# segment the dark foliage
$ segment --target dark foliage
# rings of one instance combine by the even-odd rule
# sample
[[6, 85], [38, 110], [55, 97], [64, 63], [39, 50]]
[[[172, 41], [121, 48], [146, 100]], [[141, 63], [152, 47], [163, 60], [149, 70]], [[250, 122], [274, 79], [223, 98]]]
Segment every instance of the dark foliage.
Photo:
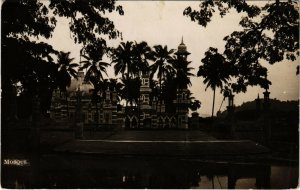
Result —
[[197, 111], [201, 106], [201, 102], [198, 100], [194, 100], [190, 102], [189, 108], [193, 111]]
[[246, 12], [247, 16], [241, 19], [240, 24], [244, 29], [240, 31], [235, 31], [224, 39], [226, 42], [224, 56], [228, 61], [236, 67], [236, 72], [233, 76], [237, 78], [237, 82], [232, 85], [233, 91], [238, 92], [245, 92], [248, 86], [254, 86], [258, 85], [266, 89], [271, 83], [267, 79], [267, 69], [259, 63], [263, 59], [272, 64], [279, 62], [286, 58], [289, 60], [294, 61], [299, 54], [299, 15], [297, 2], [293, 1], [281, 1], [279, 0], [267, 2], [266, 5], [261, 8], [253, 5], [249, 5], [246, 1], [229, 0], [219, 0], [215, 1], [207, 0], [200, 3], [200, 10], [193, 10], [189, 7], [185, 9], [183, 14], [189, 16], [192, 20], [205, 27], [210, 21], [216, 8], [218, 8], [221, 16], [224, 16], [232, 8], [236, 9], [239, 12]]
[[110, 13], [116, 11], [121, 15], [125, 14], [121, 6], [115, 6], [115, 0], [102, 1], [96, 0], [91, 1], [77, 0], [74, 1], [70, 0], [51, 0], [49, 5], [50, 9], [52, 9], [54, 14], [62, 17], [66, 17], [71, 19], [70, 23], [70, 29], [72, 33], [75, 43], [82, 43], [84, 46], [84, 51], [88, 54], [91, 59], [95, 60], [99, 60], [104, 54], [108, 52], [110, 48], [108, 48], [105, 40], [98, 35], [107, 35], [109, 39], [113, 39], [121, 35], [119, 31], [115, 29], [114, 23], [103, 15], [108, 12]]
[[212, 118], [214, 113], [215, 93], [216, 88], [221, 88], [226, 84], [228, 83], [231, 77], [231, 75], [236, 73], [235, 69], [231, 63], [226, 61], [226, 60], [222, 54], [218, 53], [218, 50], [215, 48], [208, 48], [210, 49], [206, 52], [205, 53], [205, 57], [200, 61], [204, 64], [200, 66], [198, 71], [197, 76], [205, 78], [204, 79], [204, 84], [206, 84], [206, 88], [205, 90], [209, 87], [213, 90], [214, 94], [213, 97], [212, 116]]
[[236, 72], [230, 63], [226, 61], [222, 54], [218, 53], [218, 50], [215, 48], [208, 48], [210, 49], [206, 52], [205, 53], [205, 57], [200, 61], [204, 64], [199, 67], [199, 69], [197, 75], [203, 77], [204, 79], [204, 84], [206, 84], [206, 89], [209, 87], [213, 89], [218, 88], [222, 88], [224, 84], [227, 84], [230, 78], [231, 74], [233, 74]]
[[[82, 1], [78, 0], [74, 1], [68, 0], [59, 1], [53, 0], [48, 7], [42, 2], [35, 0], [5, 0], [2, 5], [2, 11], [1, 15], [2, 25], [1, 41], [2, 57], [2, 78], [3, 108], [8, 109], [12, 98], [10, 97], [15, 90], [17, 84], [22, 87], [18, 89], [20, 96], [25, 95], [32, 98], [35, 94], [39, 95], [42, 110], [47, 110], [50, 105], [52, 90], [58, 86], [63, 89], [70, 84], [69, 76], [75, 77], [76, 73], [70, 69], [76, 65], [56, 65], [52, 59], [59, 54], [50, 45], [42, 42], [36, 42], [35, 40], [41, 38], [51, 38], [56, 22], [55, 16], [70, 18], [70, 29], [75, 43], [82, 43], [84, 46], [83, 52], [89, 55], [92, 60], [99, 60], [104, 54], [110, 50], [105, 41], [100, 35], [106, 35], [111, 39], [119, 36], [120, 32], [116, 30], [112, 21], [102, 16], [107, 12], [117, 11], [120, 15], [124, 14], [121, 6], [115, 6], [115, 1]], [[49, 8], [53, 10], [54, 16], [51, 16]], [[31, 99], [21, 99], [31, 102]]]
[[183, 14], [190, 17], [192, 21], [197, 21], [199, 25], [201, 25], [205, 27], [211, 21], [211, 17], [212, 17], [215, 11], [215, 8], [218, 8], [219, 13], [222, 17], [226, 15], [226, 13], [228, 13], [230, 8], [233, 8], [237, 10], [237, 12], [245, 12], [250, 17], [254, 17], [260, 14], [261, 10], [256, 6], [247, 4], [246, 1], [234, 0], [205, 0], [199, 5], [200, 9], [198, 10], [194, 10], [193, 11], [191, 7], [187, 7], [184, 11]]

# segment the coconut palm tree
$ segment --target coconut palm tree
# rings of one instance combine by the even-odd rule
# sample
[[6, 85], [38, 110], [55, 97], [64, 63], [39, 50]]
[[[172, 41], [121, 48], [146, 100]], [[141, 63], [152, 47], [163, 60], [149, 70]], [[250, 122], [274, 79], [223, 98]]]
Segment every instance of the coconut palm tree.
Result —
[[[81, 61], [82, 64], [83, 62], [83, 66], [78, 69], [81, 71], [85, 69], [86, 69], [85, 80], [86, 81], [91, 81], [92, 83], [95, 82], [100, 81], [104, 79], [103, 74], [104, 73], [107, 77], [107, 73], [106, 68], [111, 65], [110, 64], [105, 62], [103, 62], [101, 58], [96, 59], [93, 59], [87, 55], [82, 55], [82, 57], [86, 60]], [[94, 81], [95, 80], [97, 81]]]
[[123, 90], [122, 88], [123, 93], [123, 97], [125, 97], [127, 101], [127, 104], [130, 104], [130, 106], [138, 105], [138, 102], [140, 94], [140, 88], [141, 82], [139, 78], [135, 77], [136, 78], [132, 78], [126, 79], [128, 78], [122, 78], [122, 83], [125, 84]]
[[194, 74], [190, 72], [195, 68], [189, 67], [189, 66], [191, 62], [189, 61], [184, 60], [175, 58], [174, 59], [170, 61], [172, 63], [175, 70], [175, 79], [177, 83], [179, 89], [183, 89], [186, 88], [191, 85], [190, 77], [194, 76]]
[[70, 52], [59, 52], [57, 61], [58, 65], [58, 85], [61, 91], [66, 91], [66, 87], [70, 86], [72, 76], [73, 78], [77, 78], [77, 71], [74, 69], [79, 66], [77, 63], [72, 63], [74, 60], [74, 58], [70, 58]]
[[160, 88], [162, 83], [162, 82], [165, 78], [167, 73], [172, 71], [173, 69], [172, 65], [170, 63], [171, 58], [172, 60], [172, 56], [171, 56], [174, 51], [174, 49], [168, 50], [167, 46], [162, 47], [161, 45], [158, 45], [154, 46], [153, 56], [155, 61], [153, 65], [151, 65], [150, 70], [151, 68], [151, 73], [152, 77], [157, 71], [157, 77], [159, 82]]
[[[155, 61], [150, 67], [151, 73], [151, 77], [152, 79], [156, 72], [157, 73], [156, 75], [158, 79], [160, 89], [160, 93], [158, 94], [162, 94], [162, 86], [163, 80], [164, 82], [166, 78], [168, 73], [172, 73], [174, 72], [174, 68], [170, 62], [170, 60], [174, 59], [171, 56], [174, 51], [174, 49], [168, 50], [168, 47], [166, 46], [162, 47], [161, 45], [156, 45], [155, 47], [154, 45], [153, 57]], [[161, 111], [161, 105], [163, 97], [161, 96], [159, 96], [160, 106], [160, 113]]]
[[223, 56], [224, 55], [219, 54], [217, 49], [215, 48], [211, 48], [211, 46], [207, 52], [205, 52], [205, 57], [200, 61], [204, 64], [200, 66], [198, 71], [197, 76], [205, 78], [204, 79], [204, 84], [206, 84], [206, 86], [205, 91], [209, 86], [213, 91], [213, 98], [212, 113], [212, 117], [213, 119], [214, 112], [215, 96], [215, 92], [216, 88], [222, 88], [224, 84], [227, 84], [230, 79], [231, 75], [231, 69], [229, 63], [228, 64]]
[[96, 121], [94, 121], [98, 124], [99, 123], [98, 118], [99, 114], [98, 103], [99, 103], [101, 98], [100, 94], [102, 93], [101, 88], [101, 82], [104, 79], [103, 74], [103, 72], [106, 76], [107, 74], [106, 68], [111, 64], [104, 62], [103, 62], [101, 58], [96, 58], [92, 59], [90, 56], [86, 55], [82, 54], [84, 55], [80, 55], [84, 58], [84, 60], [80, 62], [83, 63], [82, 67], [79, 68], [79, 70], [83, 70], [86, 69], [85, 79], [84, 80], [92, 83], [94, 88], [92, 92], [92, 103], [95, 104], [96, 110], [96, 117], [95, 115]]
[[77, 63], [73, 63], [74, 58], [70, 58], [70, 52], [59, 52], [57, 61], [58, 65], [57, 80], [58, 86], [60, 90], [60, 92], [64, 92], [65, 94], [65, 99], [67, 107], [67, 114], [69, 114], [69, 109], [67, 99], [67, 93], [66, 88], [70, 86], [72, 77], [77, 79], [77, 71], [74, 69], [79, 66]]
[[126, 107], [128, 103], [129, 90], [128, 92], [129, 80], [129, 78], [134, 75], [134, 71], [136, 71], [136, 69], [134, 67], [134, 61], [133, 46], [133, 42], [129, 42], [127, 41], [126, 43], [122, 42], [121, 43], [117, 48], [113, 50], [111, 55], [112, 59], [112, 63], [114, 63], [114, 65], [115, 75], [122, 74], [123, 81], [125, 82], [125, 86], [127, 90]]
[[[165, 82], [168, 86], [168, 91], [167, 89], [169, 95], [167, 96], [170, 96], [174, 98], [178, 101], [177, 91], [179, 90], [180, 92], [181, 93], [183, 89], [187, 89], [191, 84], [190, 77], [195, 75], [191, 73], [191, 70], [194, 69], [188, 65], [192, 62], [190, 62], [186, 60], [179, 57], [173, 57], [173, 59], [169, 61], [172, 65], [174, 69], [174, 72], [172, 73], [168, 73], [168, 78], [167, 76], [168, 81], [167, 83]], [[177, 106], [173, 108], [174, 111], [174, 109], [178, 110], [178, 104], [175, 105]], [[170, 103], [168, 107], [173, 107]], [[165, 99], [166, 102], [169, 100]], [[169, 94], [171, 94], [172, 92], [173, 96]], [[189, 96], [186, 97], [189, 99]], [[189, 106], [187, 105], [186, 105], [187, 107]]]
[[133, 46], [133, 64], [135, 69], [133, 70], [133, 74], [137, 76], [139, 79], [140, 75], [140, 71], [143, 72], [148, 71], [149, 69], [149, 64], [148, 60], [154, 60], [153, 54], [150, 47], [148, 46], [147, 42], [143, 41], [139, 43], [135, 42]]
[[134, 56], [133, 55], [133, 42], [129, 42], [127, 41], [126, 43], [122, 42], [120, 44], [117, 48], [113, 50], [112, 55], [112, 63], [116, 64], [114, 65], [115, 75], [122, 74], [122, 77], [127, 76], [128, 79], [131, 75], [132, 75], [134, 70], [133, 65]]

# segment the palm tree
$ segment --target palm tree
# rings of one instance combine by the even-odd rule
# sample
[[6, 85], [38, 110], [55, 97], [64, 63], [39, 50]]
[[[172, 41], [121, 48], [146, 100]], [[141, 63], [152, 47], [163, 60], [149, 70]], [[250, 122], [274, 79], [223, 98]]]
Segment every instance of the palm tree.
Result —
[[63, 91], [66, 91], [66, 87], [70, 86], [72, 76], [73, 78], [77, 78], [77, 71], [74, 69], [79, 66], [77, 63], [72, 63], [74, 59], [75, 58], [70, 58], [70, 52], [59, 52], [57, 61], [58, 65], [58, 84], [59, 88]]
[[[187, 89], [191, 84], [190, 77], [195, 75], [191, 73], [192, 67], [189, 67], [190, 62], [185, 59], [184, 59], [181, 57], [174, 57], [170, 62], [173, 66], [175, 70], [174, 76], [173, 79], [175, 83], [173, 86], [174, 90], [172, 91], [175, 92], [175, 97], [177, 101], [178, 102], [179, 102], [179, 98], [177, 94], [177, 90], [179, 90], [179, 93], [182, 94], [183, 90], [183, 89]], [[177, 102], [175, 110], [176, 108], [177, 112], [179, 108], [179, 104]], [[190, 107], [189, 106], [189, 104], [185, 103], [186, 108]], [[190, 97], [188, 93], [187, 99], [190, 100]]]
[[199, 69], [197, 75], [204, 78], [204, 84], [207, 84], [205, 89], [206, 91], [208, 87], [212, 88], [213, 92], [212, 118], [213, 118], [214, 112], [215, 96], [215, 92], [216, 88], [222, 88], [223, 84], [227, 84], [230, 79], [231, 75], [231, 69], [229, 63], [226, 62], [224, 57], [222, 56], [224, 55], [219, 54], [217, 49], [215, 48], [211, 48], [211, 46], [207, 52], [205, 52], [205, 57], [200, 61], [204, 64], [199, 67]]
[[[101, 58], [95, 60], [90, 57], [86, 55], [82, 55], [82, 57], [86, 60], [81, 61], [82, 64], [83, 62], [83, 66], [78, 70], [82, 70], [86, 69], [85, 80], [88, 81], [95, 82], [100, 81], [104, 79], [103, 74], [103, 73], [107, 75], [106, 67], [110, 65], [111, 64], [104, 62], [103, 62]], [[94, 81], [95, 80], [97, 81]]]
[[72, 63], [74, 59], [75, 58], [70, 58], [70, 52], [59, 52], [57, 61], [58, 63], [58, 67], [57, 78], [58, 86], [60, 90], [60, 91], [65, 93], [65, 99], [67, 107], [67, 114], [69, 114], [69, 109], [67, 99], [67, 94], [66, 87], [69, 87], [71, 83], [71, 79], [72, 77], [77, 79], [77, 71], [74, 69], [79, 66], [77, 63]]
[[133, 58], [134, 60], [133, 53], [133, 42], [125, 42], [127, 43], [121, 42], [121, 43], [117, 48], [113, 50], [112, 57], [112, 63], [116, 64], [114, 65], [115, 75], [122, 74], [122, 77], [124, 77], [124, 74], [128, 79], [132, 74], [134, 69], [133, 66]]
[[221, 104], [217, 113], [220, 112], [220, 111], [225, 100], [231, 93], [232, 95], [232, 91], [230, 87], [228, 86], [232, 85], [230, 83], [227, 87], [227, 85], [223, 88], [221, 89], [221, 93], [223, 93], [223, 98]]
[[169, 62], [173, 63], [173, 66], [176, 72], [175, 73], [175, 79], [177, 83], [179, 89], [183, 89], [186, 88], [191, 85], [190, 77], [194, 76], [194, 74], [190, 72], [195, 68], [189, 67], [189, 66], [191, 62], [189, 61], [184, 60], [175, 58], [171, 61]]
[[115, 75], [117, 75], [121, 73], [122, 75], [123, 80], [126, 80], [123, 82], [127, 82], [125, 84], [127, 90], [127, 94], [126, 105], [128, 104], [128, 88], [129, 84], [128, 84], [130, 76], [132, 76], [135, 70], [134, 66], [133, 43], [134, 42], [129, 42], [127, 41], [126, 43], [122, 42], [121, 43], [116, 49], [114, 49], [111, 56], [112, 56], [112, 63], [116, 64], [114, 65]]
[[170, 65], [170, 60], [172, 59], [171, 55], [174, 51], [174, 49], [168, 50], [167, 46], [162, 47], [161, 45], [158, 45], [154, 46], [153, 56], [155, 61], [154, 63], [150, 68], [152, 72], [152, 77], [157, 71], [157, 79], [158, 77], [160, 88], [162, 83], [162, 82], [165, 78], [166, 74], [167, 73], [173, 70], [173, 68], [171, 64]]
[[133, 74], [137, 76], [138, 77], [140, 77], [140, 71], [143, 72], [148, 71], [149, 69], [149, 65], [148, 60], [154, 60], [153, 54], [150, 47], [148, 46], [147, 42], [142, 41], [142, 42], [139, 43], [135, 42], [135, 44], [133, 46], [133, 64], [135, 69], [133, 70]]
[[84, 60], [80, 62], [84, 64], [83, 65], [79, 70], [87, 69], [85, 76], [85, 81], [90, 81], [93, 85], [94, 87], [92, 95], [92, 101], [95, 105], [96, 109], [96, 121], [94, 121], [98, 124], [99, 123], [98, 120], [99, 114], [98, 103], [100, 100], [99, 91], [101, 94], [101, 81], [103, 81], [104, 77], [103, 78], [103, 73], [107, 75], [106, 67], [110, 65], [109, 63], [104, 62], [103, 63], [101, 58], [97, 58], [93, 59], [89, 56], [87, 55], [82, 55], [82, 57], [86, 60]]
[[[161, 45], [156, 45], [155, 47], [154, 45], [153, 57], [155, 61], [150, 67], [151, 73], [152, 78], [157, 71], [157, 77], [159, 82], [160, 92], [161, 95], [162, 91], [162, 82], [165, 81], [167, 74], [171, 72], [174, 72], [174, 68], [173, 67], [171, 63], [170, 65], [170, 60], [172, 60], [172, 56], [171, 55], [174, 51], [174, 49], [168, 50], [167, 46], [162, 47]], [[161, 96], [159, 97], [160, 101], [160, 111], [161, 113], [161, 108], [162, 98]]]
[[140, 92], [140, 88], [141, 82], [139, 78], [135, 77], [136, 78], [132, 78], [126, 79], [128, 78], [122, 78], [122, 83], [125, 84], [123, 90], [122, 88], [123, 93], [123, 97], [125, 97], [127, 101], [128, 102], [126, 103], [131, 105], [129, 106], [138, 105], [138, 103]]
[[[177, 86], [176, 75], [175, 70], [172, 72], [170, 72], [166, 74], [166, 77], [162, 85], [162, 93], [163, 97], [162, 97], [164, 101], [167, 114], [168, 113], [175, 113], [177, 109], [177, 104], [174, 104], [173, 102], [177, 97]], [[161, 94], [159, 90], [160, 89], [158, 85], [157, 88], [158, 95], [159, 94]]]

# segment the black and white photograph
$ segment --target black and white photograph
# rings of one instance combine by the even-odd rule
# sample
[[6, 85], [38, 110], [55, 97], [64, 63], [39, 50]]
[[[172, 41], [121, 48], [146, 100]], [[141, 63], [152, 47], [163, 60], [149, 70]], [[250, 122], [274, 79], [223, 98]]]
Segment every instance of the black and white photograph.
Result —
[[300, 1], [295, 0], [119, 0], [1, 0], [1, 188], [8, 189], [290, 189], [297, 188], [299, 183], [299, 10]]

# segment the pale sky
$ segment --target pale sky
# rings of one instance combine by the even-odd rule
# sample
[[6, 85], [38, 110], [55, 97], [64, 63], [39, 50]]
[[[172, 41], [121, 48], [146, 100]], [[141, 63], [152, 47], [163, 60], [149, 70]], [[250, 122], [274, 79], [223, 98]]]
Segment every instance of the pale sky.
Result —
[[[216, 14], [206, 28], [199, 25], [195, 22], [192, 22], [189, 17], [183, 16], [183, 11], [186, 7], [191, 6], [197, 8], [200, 2], [192, 1], [119, 1], [118, 4], [122, 5], [125, 12], [123, 16], [112, 14], [108, 16], [113, 20], [116, 27], [123, 35], [123, 41], [138, 41], [136, 42], [146, 41], [152, 47], [159, 44], [163, 45], [167, 45], [169, 49], [176, 49], [180, 43], [182, 35], [187, 49], [191, 54], [188, 59], [194, 69], [193, 73], [196, 74], [204, 56], [204, 52], [210, 47], [217, 47], [220, 53], [224, 51], [225, 42], [223, 38], [235, 30], [239, 30], [238, 22], [240, 21], [242, 14], [238, 14], [233, 10], [223, 18]], [[264, 63], [262, 64], [268, 68], [268, 77], [272, 84], [269, 90], [271, 92], [270, 97], [282, 100], [297, 100], [299, 96], [299, 76], [296, 76], [296, 68], [299, 57], [296, 62], [286, 61], [272, 65]], [[70, 51], [76, 62], [79, 62], [79, 53], [81, 45], [75, 44], [70, 34], [68, 20], [66, 19], [59, 19], [52, 39], [48, 41], [55, 49], [65, 51]], [[209, 89], [205, 90], [205, 86], [203, 83], [203, 78], [197, 77], [191, 78], [192, 86], [190, 89], [194, 96], [201, 101], [202, 106], [198, 111], [202, 117], [211, 115], [213, 92]], [[248, 88], [246, 93], [236, 94], [234, 102], [236, 106], [240, 105], [244, 102], [255, 100], [259, 92], [260, 97], [263, 97], [263, 90], [258, 87]], [[218, 89], [216, 93], [215, 113], [219, 110], [223, 97]], [[106, 41], [109, 46], [117, 47], [121, 41], [121, 39]], [[108, 69], [109, 77], [115, 78], [112, 67]], [[227, 101], [223, 103], [221, 110], [226, 109]]]

